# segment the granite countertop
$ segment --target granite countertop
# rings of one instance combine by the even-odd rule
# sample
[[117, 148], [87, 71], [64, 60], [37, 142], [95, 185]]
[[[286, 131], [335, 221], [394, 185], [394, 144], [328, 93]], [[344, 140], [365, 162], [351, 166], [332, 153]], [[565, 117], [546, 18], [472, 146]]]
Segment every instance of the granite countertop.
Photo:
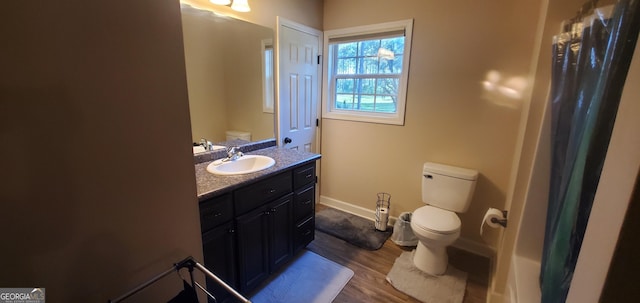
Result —
[[225, 176], [221, 175], [217, 175], [207, 172], [206, 167], [213, 161], [208, 161], [196, 164], [195, 165], [198, 201], [203, 201], [219, 193], [225, 192], [239, 187], [247, 183], [261, 179], [278, 173], [284, 170], [305, 162], [312, 161], [319, 159], [321, 155], [313, 153], [296, 151], [284, 148], [275, 147], [271, 147], [246, 153], [244, 154], [262, 155], [272, 157], [275, 161], [274, 166], [264, 170], [253, 173], [237, 175], [231, 175]]

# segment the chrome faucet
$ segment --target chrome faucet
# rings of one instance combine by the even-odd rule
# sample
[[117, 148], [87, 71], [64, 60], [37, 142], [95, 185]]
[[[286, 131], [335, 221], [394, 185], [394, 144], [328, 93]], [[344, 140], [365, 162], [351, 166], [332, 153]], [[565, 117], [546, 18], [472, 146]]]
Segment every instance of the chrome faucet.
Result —
[[213, 143], [209, 141], [204, 138], [201, 138], [200, 143], [200, 145], [204, 147], [206, 151], [212, 151], [213, 149]]
[[232, 161], [236, 160], [244, 155], [240, 150], [240, 148], [236, 146], [232, 146], [227, 148], [227, 161]]

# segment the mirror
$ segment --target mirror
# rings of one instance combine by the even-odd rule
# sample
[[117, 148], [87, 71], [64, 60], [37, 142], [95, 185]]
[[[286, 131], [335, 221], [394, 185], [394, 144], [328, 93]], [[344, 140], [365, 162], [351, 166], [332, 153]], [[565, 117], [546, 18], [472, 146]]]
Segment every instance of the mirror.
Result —
[[[181, 7], [186, 69], [193, 142], [198, 143], [202, 137], [212, 142], [227, 142], [227, 132], [232, 131], [238, 137], [252, 141], [257, 141], [274, 138], [274, 122], [273, 104], [274, 96], [273, 71], [274, 54], [273, 49], [274, 34], [272, 29], [182, 4]], [[251, 138], [245, 138], [248, 133]]]

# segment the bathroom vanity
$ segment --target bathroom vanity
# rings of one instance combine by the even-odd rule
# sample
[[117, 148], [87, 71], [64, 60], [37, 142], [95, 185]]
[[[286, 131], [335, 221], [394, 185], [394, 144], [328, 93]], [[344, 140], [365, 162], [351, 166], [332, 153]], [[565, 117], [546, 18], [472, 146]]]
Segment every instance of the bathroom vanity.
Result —
[[[214, 175], [206, 171], [207, 162], [196, 164], [196, 175], [200, 208], [200, 215], [205, 267], [246, 296], [314, 239], [315, 217], [314, 213], [315, 205], [316, 161], [321, 155], [273, 147], [255, 151], [250, 153], [268, 156], [276, 160], [276, 164], [271, 168], [251, 174], [224, 176]], [[207, 281], [207, 288], [222, 303], [229, 297], [228, 293], [211, 281]]]

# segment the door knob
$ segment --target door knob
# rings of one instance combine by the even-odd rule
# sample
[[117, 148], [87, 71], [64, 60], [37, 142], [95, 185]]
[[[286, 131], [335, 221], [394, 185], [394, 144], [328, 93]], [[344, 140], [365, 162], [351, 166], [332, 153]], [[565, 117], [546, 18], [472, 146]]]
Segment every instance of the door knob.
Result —
[[288, 137], [285, 137], [283, 141], [284, 141], [285, 144], [287, 144], [292, 142], [292, 139]]

